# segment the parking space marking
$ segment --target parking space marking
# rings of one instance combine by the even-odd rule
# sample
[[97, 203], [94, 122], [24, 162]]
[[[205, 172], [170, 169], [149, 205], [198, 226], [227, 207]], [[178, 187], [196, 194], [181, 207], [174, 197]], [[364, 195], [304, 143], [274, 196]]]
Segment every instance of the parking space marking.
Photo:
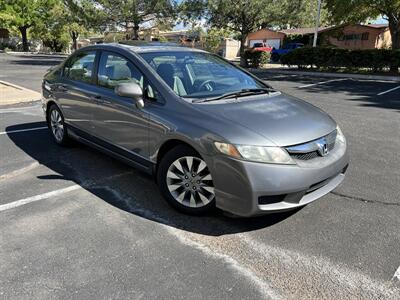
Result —
[[6, 174], [0, 175], [0, 181], [3, 180], [18, 176], [27, 172], [33, 169], [34, 169], [39, 166], [39, 162], [35, 161], [29, 165], [20, 169], [12, 171], [12, 172]]
[[393, 279], [397, 278], [396, 279], [400, 280], [400, 266], [399, 266], [394, 275], [393, 278]]
[[388, 93], [389, 93], [398, 89], [400, 89], [400, 86], [397, 86], [397, 87], [387, 90], [376, 95], [380, 96]]
[[56, 196], [79, 189], [82, 186], [78, 185], [73, 185], [66, 188], [61, 189], [34, 196], [19, 200], [9, 203], [1, 205], [0, 206], [0, 212], [4, 211], [24, 205], [30, 203], [50, 198], [51, 197]]
[[292, 73], [291, 75], [287, 74], [288, 75], [275, 75], [269, 78], [273, 79], [286, 78], [291, 77], [289, 78], [300, 76], [296, 74], [293, 75]]
[[132, 171], [128, 171], [101, 178], [94, 182], [86, 182], [79, 184], [81, 185], [76, 184], [65, 188], [30, 197], [15, 201], [1, 205], [0, 206], [0, 212], [3, 211], [21, 206], [30, 203], [50, 198], [51, 197], [66, 193], [72, 191], [82, 188], [93, 187], [97, 185], [95, 184], [100, 184], [100, 186], [104, 187], [104, 182], [108, 182], [108, 181], [116, 179], [132, 173]]
[[341, 81], [349, 80], [349, 78], [342, 78], [340, 79], [334, 79], [326, 81], [319, 82], [310, 84], [304, 85], [298, 87], [299, 89], [313, 86], [320, 85], [332, 82], [336, 82]]
[[40, 107], [40, 105], [33, 105], [31, 106], [20, 107], [6, 108], [0, 108], [0, 114], [6, 114], [15, 113], [28, 115], [32, 115], [43, 116], [43, 111]]
[[47, 129], [49, 128], [47, 126], [43, 126], [43, 127], [30, 128], [17, 130], [6, 131], [4, 132], [0, 132], [0, 135], [10, 134], [22, 132], [31, 131]]

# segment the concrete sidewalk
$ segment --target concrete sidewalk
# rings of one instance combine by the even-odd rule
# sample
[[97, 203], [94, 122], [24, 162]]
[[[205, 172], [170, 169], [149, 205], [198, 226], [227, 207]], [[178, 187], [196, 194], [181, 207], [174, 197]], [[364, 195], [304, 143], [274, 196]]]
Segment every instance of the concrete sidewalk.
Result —
[[41, 99], [41, 94], [35, 91], [7, 82], [0, 80], [0, 105], [7, 105], [20, 103], [25, 102], [31, 102], [36, 101]]

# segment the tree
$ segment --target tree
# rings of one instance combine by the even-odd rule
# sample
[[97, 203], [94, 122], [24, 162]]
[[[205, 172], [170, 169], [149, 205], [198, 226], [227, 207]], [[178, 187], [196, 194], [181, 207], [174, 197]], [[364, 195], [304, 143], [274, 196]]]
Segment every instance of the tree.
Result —
[[139, 39], [139, 31], [143, 25], [148, 25], [145, 27], [151, 27], [155, 24], [161, 24], [165, 27], [165, 22], [171, 21], [171, 19], [175, 14], [175, 2], [171, 0], [94, 0], [95, 3], [103, 13], [105, 17], [105, 22], [110, 26], [123, 27], [127, 34], [127, 38], [135, 40]]
[[349, 23], [364, 22], [371, 18], [375, 18], [381, 15], [388, 21], [392, 40], [392, 49], [400, 49], [400, 0], [326, 0], [326, 5], [332, 16], [333, 20], [339, 23]]
[[207, 51], [215, 53], [217, 53], [222, 41], [226, 38], [230, 37], [233, 33], [223, 28], [221, 28], [211, 27], [207, 32], [204, 39], [204, 47]]
[[72, 41], [74, 51], [77, 49], [77, 43], [78, 37], [82, 34], [87, 32], [91, 29], [98, 29], [104, 26], [103, 22], [105, 18], [104, 12], [97, 8], [95, 3], [90, 0], [63, 0], [63, 4], [64, 10], [60, 20], [64, 24], [64, 28], [69, 34]]
[[28, 29], [38, 25], [48, 18], [48, 11], [52, 8], [54, 4], [54, 0], [2, 0], [0, 3], [0, 24], [7, 28], [16, 28], [20, 32], [22, 40], [23, 51], [29, 51], [28, 38]]
[[240, 47], [241, 65], [245, 65], [244, 53], [245, 51], [245, 43], [247, 35], [258, 28], [265, 21], [265, 16], [262, 12], [268, 9], [273, 0], [238, 0], [234, 1], [230, 0], [187, 0], [182, 3], [180, 9], [181, 14], [184, 15], [184, 20], [206, 18], [212, 26], [222, 28], [239, 33], [240, 43]]
[[42, 39], [44, 46], [49, 48], [53, 51], [60, 52], [66, 48], [70, 40], [68, 33], [65, 27], [66, 25], [66, 18], [65, 20], [66, 13], [65, 8], [62, 1], [58, 0], [55, 4], [49, 11], [49, 17], [45, 20], [39, 24], [38, 24], [32, 29], [31, 33], [34, 38]]
[[[303, 26], [312, 26], [315, 21], [315, 0], [282, 0], [280, 1], [272, 0], [186, 0], [181, 3], [179, 11], [182, 20], [186, 23], [196, 20], [206, 19], [211, 26], [226, 29], [230, 31], [237, 32], [240, 42], [240, 48], [241, 64], [245, 65], [246, 62], [244, 58], [245, 46], [245, 42], [248, 34], [258, 29], [266, 27], [287, 28]], [[326, 13], [324, 10], [323, 15], [323, 23], [326, 23]]]
[[[317, 0], [283, 0], [279, 1], [279, 5], [274, 5], [274, 19], [271, 24], [265, 24], [267, 27], [272, 25], [280, 29], [298, 28], [309, 27], [314, 27], [315, 25], [317, 9]], [[329, 14], [324, 5], [321, 9], [320, 24], [321, 26], [325, 26], [330, 24]]]

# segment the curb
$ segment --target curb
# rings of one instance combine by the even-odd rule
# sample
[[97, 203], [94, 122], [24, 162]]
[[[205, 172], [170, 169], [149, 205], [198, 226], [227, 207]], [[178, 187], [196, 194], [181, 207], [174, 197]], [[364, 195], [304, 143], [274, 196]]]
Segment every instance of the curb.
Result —
[[0, 98], [0, 107], [5, 106], [13, 105], [15, 104], [28, 103], [35, 102], [41, 100], [41, 93], [31, 90], [15, 84], [8, 82], [0, 80], [0, 85], [7, 86], [11, 87], [21, 92], [23, 94], [19, 95], [14, 95], [14, 98], [15, 96], [17, 100], [10, 100], [5, 98], [6, 96], [2, 94]]
[[7, 85], [5, 86], [10, 86], [20, 90], [26, 90], [30, 91], [30, 90], [21, 86], [8, 82], [1, 80], [0, 79], [0, 84]]
[[4, 52], [4, 50], [0, 51], [0, 52], [11, 55], [31, 56], [38, 55], [59, 58], [64, 58], [69, 57], [67, 56], [71, 54], [58, 53], [58, 52], [53, 53], [35, 52], [26, 52], [10, 51]]
[[249, 69], [249, 71], [257, 75], [263, 73], [293, 75], [297, 75], [317, 77], [340, 78], [359, 79], [376, 80], [391, 81], [400, 82], [400, 76], [372, 75], [362, 74], [340, 73], [335, 73], [315, 72], [309, 71], [311, 72], [299, 71], [295, 70], [291, 71], [292, 70], [272, 69], [266, 69], [262, 70], [258, 69]]

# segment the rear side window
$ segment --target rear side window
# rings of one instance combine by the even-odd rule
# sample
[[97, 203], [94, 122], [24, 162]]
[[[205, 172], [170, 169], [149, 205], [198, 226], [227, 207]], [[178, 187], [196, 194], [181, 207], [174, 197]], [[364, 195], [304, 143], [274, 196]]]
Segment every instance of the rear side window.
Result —
[[96, 53], [94, 50], [89, 52], [81, 52], [74, 56], [68, 61], [64, 70], [64, 76], [69, 79], [89, 83], [92, 81], [92, 76], [93, 72]]

